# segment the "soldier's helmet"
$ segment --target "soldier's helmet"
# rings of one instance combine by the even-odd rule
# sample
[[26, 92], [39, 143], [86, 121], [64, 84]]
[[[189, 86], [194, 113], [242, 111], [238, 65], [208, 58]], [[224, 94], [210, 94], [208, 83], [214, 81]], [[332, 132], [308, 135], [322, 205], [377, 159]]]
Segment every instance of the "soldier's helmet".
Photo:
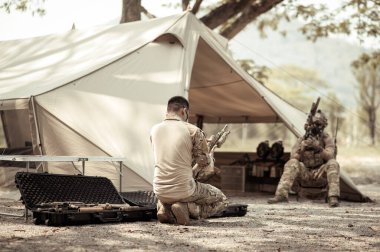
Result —
[[327, 118], [324, 113], [320, 110], [319, 109], [313, 117], [312, 120], [314, 125], [318, 127], [319, 128], [323, 129], [328, 125], [328, 121]]

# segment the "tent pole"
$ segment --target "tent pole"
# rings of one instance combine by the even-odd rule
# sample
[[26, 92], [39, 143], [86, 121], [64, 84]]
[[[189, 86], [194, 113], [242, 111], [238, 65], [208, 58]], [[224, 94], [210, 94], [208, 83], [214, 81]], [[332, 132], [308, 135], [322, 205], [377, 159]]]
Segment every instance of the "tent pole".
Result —
[[119, 172], [119, 192], [122, 192], [122, 185], [123, 169], [123, 163], [124, 162], [120, 161]]
[[[25, 215], [25, 222], [29, 221], [28, 220], [28, 209], [26, 204], [25, 202], [25, 207], [24, 211]], [[29, 171], [30, 164], [29, 161], [27, 161], [27, 164], [26, 167], [28, 173]]]
[[[41, 140], [39, 130], [37, 119], [35, 105], [34, 100], [34, 96], [31, 96], [30, 101], [31, 99], [31, 103], [33, 115], [34, 125], [36, 134], [36, 138], [37, 146], [39, 150], [41, 155], [43, 154], [41, 143]], [[42, 162], [42, 172], [45, 172], [45, 169], [44, 162]]]
[[3, 127], [3, 131], [5, 138], [6, 144], [5, 148], [10, 147], [10, 143], [8, 134], [7, 129], [7, 124], [5, 120], [4, 111], [2, 111], [4, 110], [0, 111], [1, 121]]
[[201, 115], [196, 115], [197, 119], [197, 127], [201, 129], [203, 129], [203, 121], [204, 117]]

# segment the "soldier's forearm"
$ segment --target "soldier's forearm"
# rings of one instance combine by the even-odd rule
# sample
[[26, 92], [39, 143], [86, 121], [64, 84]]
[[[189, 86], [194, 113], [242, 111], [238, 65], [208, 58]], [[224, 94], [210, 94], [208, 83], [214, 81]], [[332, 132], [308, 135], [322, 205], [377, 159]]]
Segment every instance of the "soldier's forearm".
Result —
[[321, 153], [323, 160], [327, 161], [334, 158], [334, 151], [328, 150], [329, 149], [324, 149]]

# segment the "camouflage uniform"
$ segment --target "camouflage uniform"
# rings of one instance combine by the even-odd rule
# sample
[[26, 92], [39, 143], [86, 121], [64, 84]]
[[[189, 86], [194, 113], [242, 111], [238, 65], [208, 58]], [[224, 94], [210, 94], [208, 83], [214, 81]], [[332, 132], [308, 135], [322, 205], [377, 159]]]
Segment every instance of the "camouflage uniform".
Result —
[[[215, 174], [215, 170], [213, 158], [209, 155], [209, 150], [205, 136], [203, 132], [199, 128], [193, 136], [193, 160], [195, 161], [197, 168], [195, 166], [193, 169], [193, 175], [195, 179], [196, 187], [194, 194], [189, 197], [185, 199], [181, 200], [181, 202], [193, 202], [199, 206], [199, 218], [207, 218], [219, 214], [224, 210], [228, 203], [227, 198], [221, 190], [209, 184], [202, 183], [198, 181], [204, 181], [206, 180]], [[197, 169], [199, 171], [195, 177], [194, 174]], [[198, 216], [191, 216], [196, 218]]]
[[196, 181], [196, 189], [193, 195], [187, 198], [181, 200], [180, 202], [187, 203], [196, 203], [192, 206], [189, 204], [190, 216], [195, 219], [202, 218], [206, 218], [218, 215], [225, 209], [228, 203], [227, 198], [221, 190], [209, 184], [201, 183]]
[[[156, 156], [164, 161], [156, 160], [156, 168], [154, 185], [157, 185], [155, 192], [159, 201], [157, 205], [159, 211], [164, 207], [170, 213], [170, 206], [178, 202], [187, 203], [189, 209], [190, 217], [195, 218], [205, 218], [219, 214], [224, 210], [228, 203], [227, 198], [219, 189], [208, 184], [201, 183], [195, 180], [191, 163], [196, 164], [198, 173], [207, 177], [214, 173], [214, 163], [213, 159], [210, 155], [206, 139], [204, 133], [200, 129], [193, 125], [182, 121], [175, 117], [169, 117], [162, 123], [154, 127], [153, 133], [152, 142], [156, 146]], [[186, 181], [184, 180], [178, 184], [176, 172], [177, 171], [181, 172], [180, 177], [182, 178], [186, 177]], [[172, 150], [170, 140], [174, 145], [182, 141], [186, 143]], [[158, 134], [157, 131], [164, 132], [169, 135]], [[187, 171], [190, 169], [191, 176], [187, 177]], [[183, 188], [188, 188], [183, 190], [183, 193], [176, 193]], [[164, 130], [170, 126], [170, 130]], [[168, 189], [161, 189], [161, 186]]]
[[303, 139], [299, 138], [292, 150], [291, 159], [285, 164], [284, 171], [279, 183], [275, 194], [278, 197], [288, 198], [288, 193], [296, 178], [300, 178], [301, 180], [318, 183], [328, 180], [327, 181], [329, 189], [328, 194], [329, 197], [340, 197], [339, 174], [339, 163], [334, 159], [335, 149], [335, 145], [331, 137], [327, 133], [322, 133], [319, 137], [315, 137], [310, 141], [313, 141], [313, 145], [320, 147], [320, 151], [316, 152], [313, 150], [307, 150], [301, 151], [303, 148]]
[[221, 214], [228, 204], [227, 198], [221, 190], [209, 184], [202, 183], [195, 181], [196, 185], [196, 189], [194, 193], [189, 197], [179, 200], [174, 200], [166, 198], [161, 196], [157, 196], [158, 200], [157, 208], [159, 212], [161, 207], [165, 207], [169, 209], [170, 205], [176, 202], [188, 203], [188, 206], [191, 218], [195, 219], [212, 217]]
[[206, 139], [204, 134], [202, 130], [197, 130], [197, 132], [194, 136], [193, 155], [193, 159], [195, 162], [193, 169], [193, 175], [196, 180], [196, 189], [193, 195], [188, 198], [181, 200], [181, 202], [193, 202], [199, 205], [199, 218], [207, 218], [216, 215], [220, 214], [225, 208], [228, 204], [227, 198], [221, 190], [209, 184], [201, 183], [207, 181], [211, 177], [217, 173], [217, 168], [212, 165], [207, 164], [207, 162], [202, 162], [206, 158], [198, 158], [201, 157], [206, 156], [213, 159], [209, 154], [209, 149], [205, 141]]

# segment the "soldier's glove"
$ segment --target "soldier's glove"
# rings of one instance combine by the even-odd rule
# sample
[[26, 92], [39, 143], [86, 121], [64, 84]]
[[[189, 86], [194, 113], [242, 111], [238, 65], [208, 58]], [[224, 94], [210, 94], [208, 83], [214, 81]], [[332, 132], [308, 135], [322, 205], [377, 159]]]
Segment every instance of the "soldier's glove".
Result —
[[301, 146], [300, 151], [303, 152], [306, 150], [308, 150], [312, 148], [313, 147], [313, 143], [312, 139], [308, 138], [309, 139], [304, 140], [301, 142]]
[[311, 138], [309, 138], [307, 139], [302, 141], [301, 144], [301, 149], [300, 147], [301, 153], [302, 153], [307, 150], [311, 150], [315, 152], [315, 153], [319, 153], [319, 152], [323, 151], [323, 148], [320, 146], [318, 141]]
[[206, 140], [209, 151], [211, 151], [213, 147], [214, 145], [215, 147], [216, 141], [216, 136], [214, 135], [212, 135], [207, 139]]

